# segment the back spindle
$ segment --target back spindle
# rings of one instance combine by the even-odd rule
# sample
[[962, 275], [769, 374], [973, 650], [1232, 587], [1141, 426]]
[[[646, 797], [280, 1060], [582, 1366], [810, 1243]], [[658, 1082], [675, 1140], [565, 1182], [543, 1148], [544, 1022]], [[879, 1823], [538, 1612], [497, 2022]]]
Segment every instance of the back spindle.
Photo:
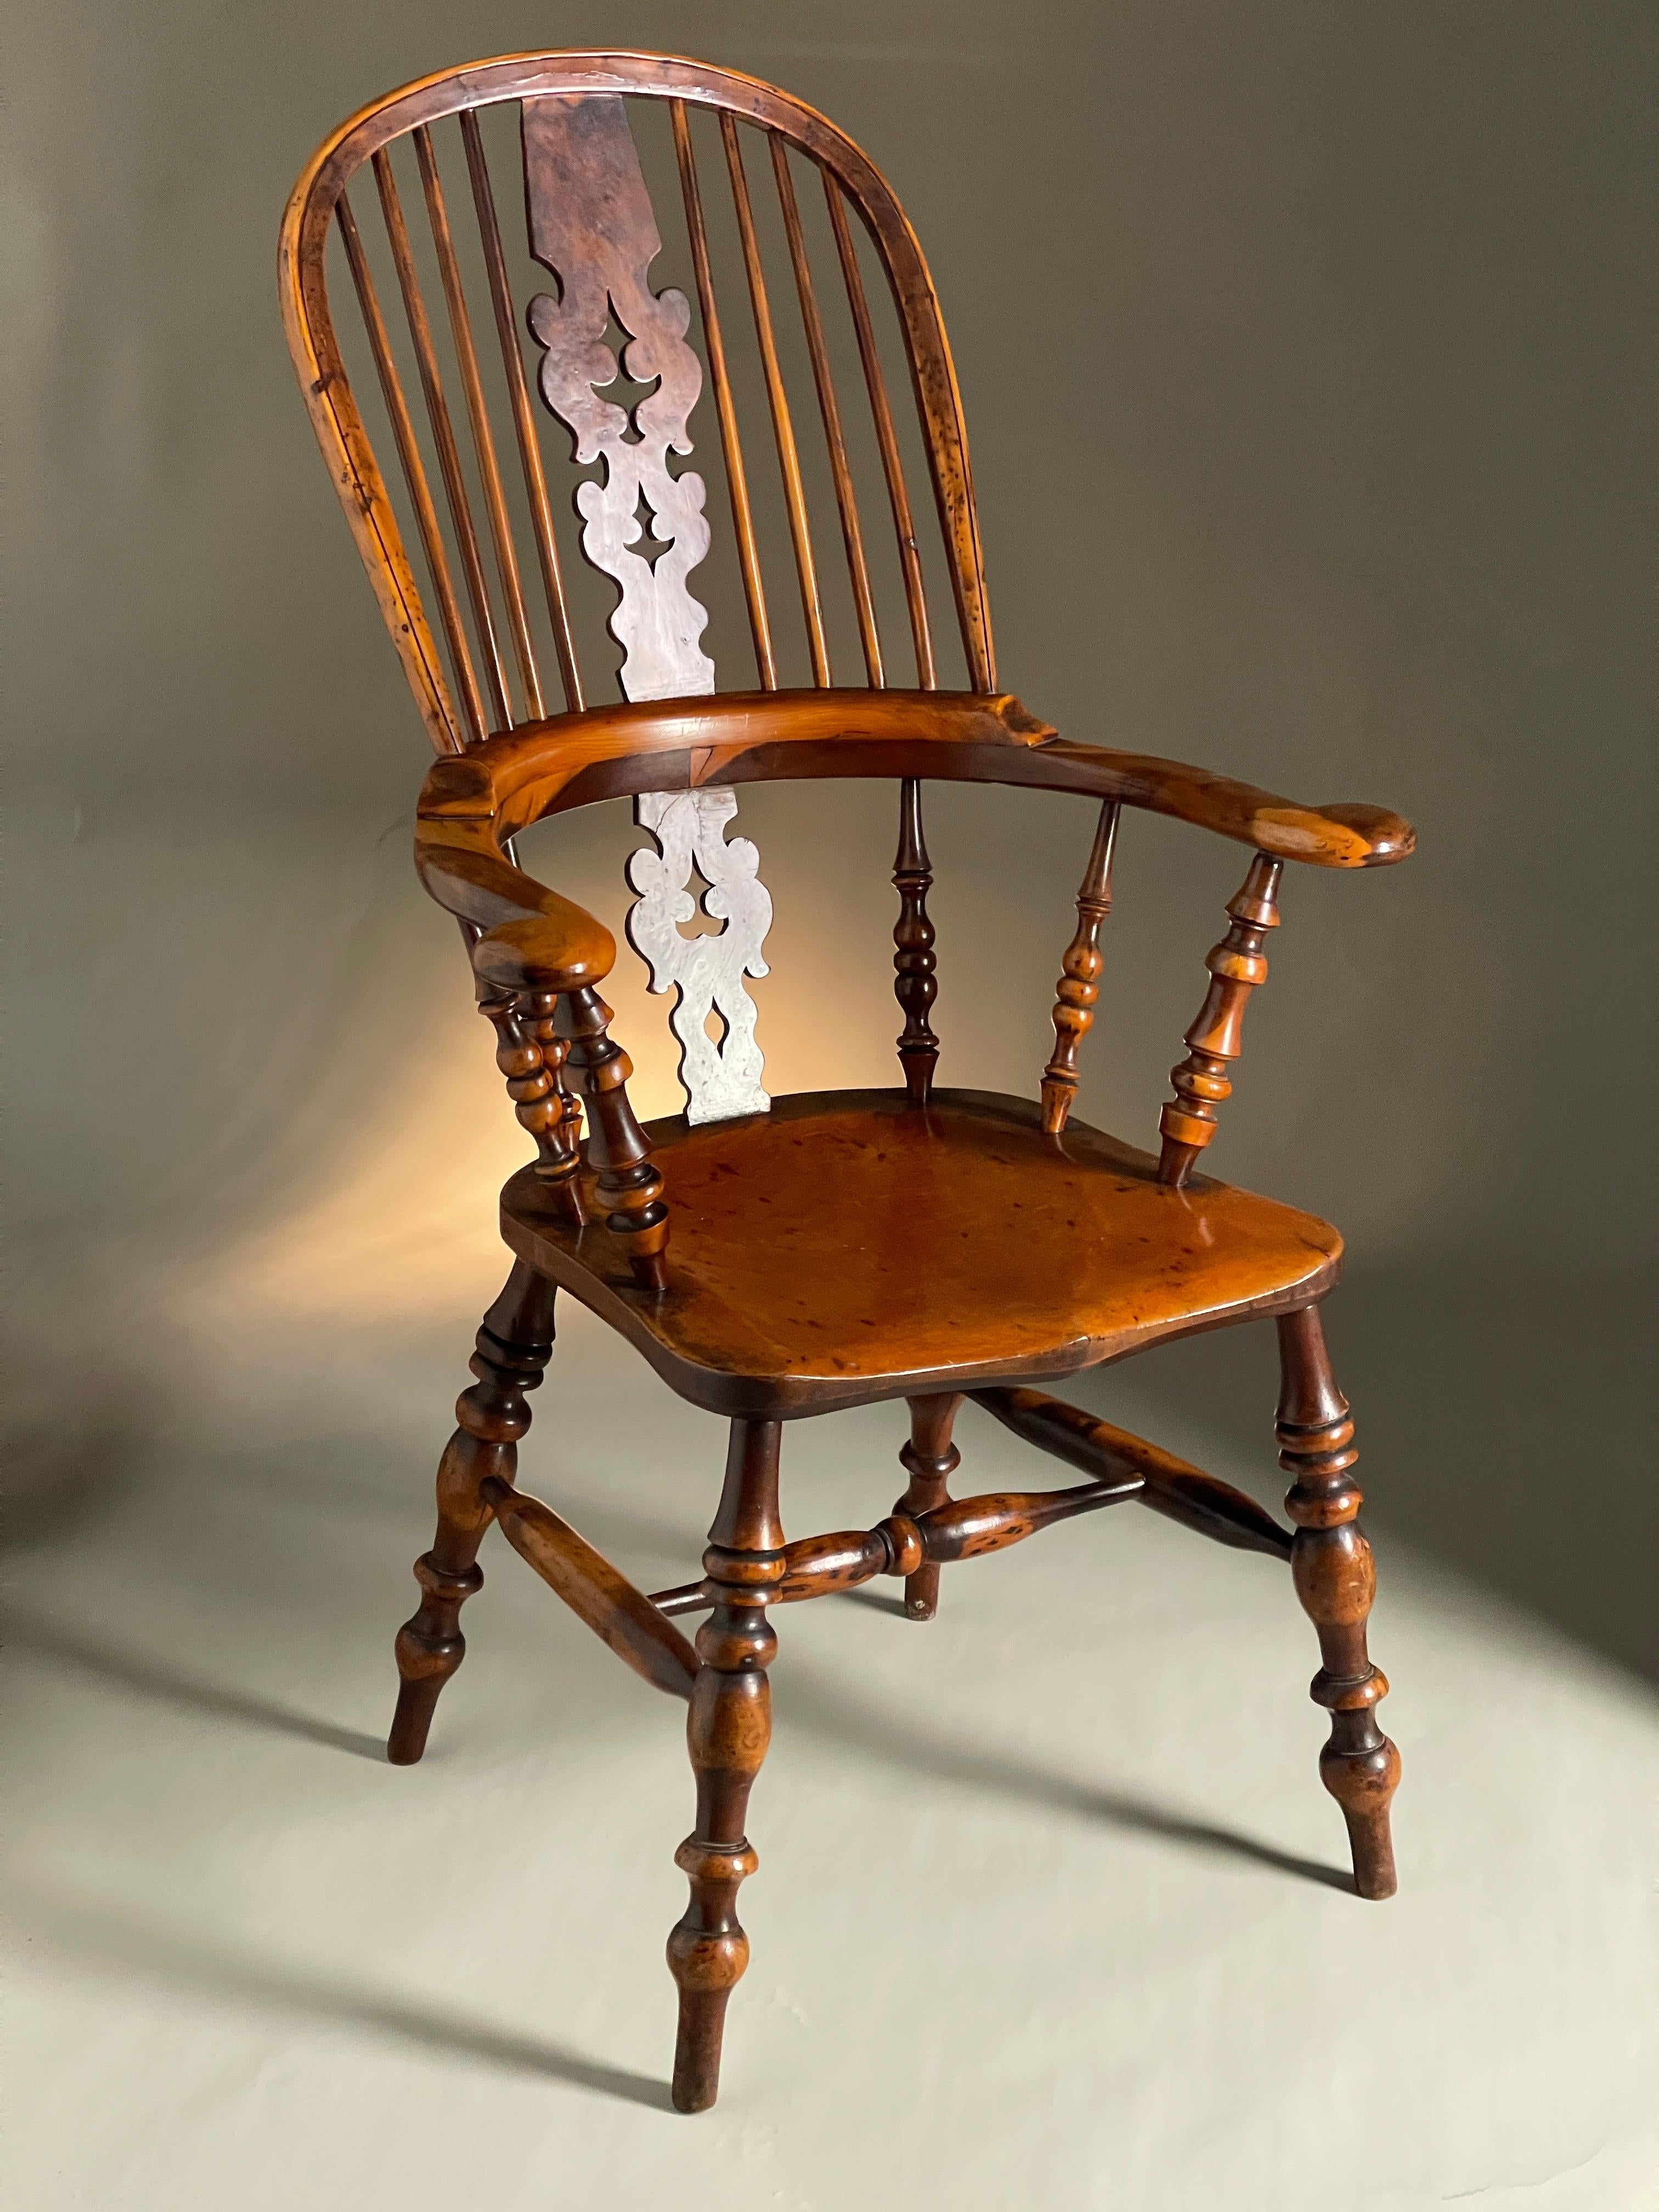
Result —
[[939, 1048], [928, 1015], [937, 994], [935, 932], [927, 913], [927, 896], [933, 879], [923, 831], [920, 781], [906, 778], [902, 782], [899, 838], [892, 880], [900, 897], [900, 915], [895, 928], [895, 994], [904, 1016], [904, 1028], [896, 1045], [910, 1103], [925, 1107], [928, 1103]]
[[374, 362], [430, 574], [465, 726], [456, 730], [453, 714], [445, 715], [456, 750], [485, 735], [483, 708], [434, 501], [360, 232], [347, 198], [343, 193], [337, 204], [337, 220]]
[[468, 500], [457, 441], [444, 391], [432, 331], [388, 152], [383, 148], [372, 155], [372, 165], [414, 349], [480, 650], [491, 730], [506, 730], [513, 726], [507, 683], [476, 531]]
[[477, 355], [430, 132], [423, 124], [411, 132], [438, 264], [509, 630], [530, 719], [542, 719], [545, 710], [529, 630], [515, 547], [483, 387]]
[[828, 168], [823, 171], [825, 197], [858, 343], [897, 541], [920, 689], [936, 688], [936, 678], [919, 547], [876, 337], [842, 193]]
[[758, 673], [763, 690], [777, 689], [777, 676], [738, 422], [726, 362], [722, 328], [714, 296], [706, 229], [690, 127], [683, 101], [671, 101], [671, 115], [709, 372], [714, 392], [732, 520]]
[[751, 307], [783, 483], [787, 515], [815, 686], [826, 687], [830, 682], [829, 659], [799, 459], [778, 353], [737, 123], [728, 110], [720, 109], [720, 122], [736, 212]]
[[853, 482], [822, 319], [812, 282], [786, 145], [775, 132], [769, 141], [828, 450], [868, 681], [872, 688], [884, 688], [884, 679], [880, 646]]
[[1111, 873], [1120, 810], [1117, 802], [1109, 800], [1103, 805], [1089, 858], [1076, 898], [1077, 929], [1064, 957], [1053, 1015], [1056, 1045], [1042, 1081], [1042, 1129], [1056, 1136], [1063, 1131], [1079, 1088], [1078, 1063], [1080, 1044], [1093, 1024], [1103, 961], [1098, 945], [1102, 928], [1112, 908]]
[[1200, 1012], [1185, 1036], [1188, 1056], [1170, 1072], [1176, 1097], [1164, 1107], [1160, 1121], [1162, 1146], [1158, 1178], [1177, 1189], [1185, 1183], [1198, 1157], [1215, 1134], [1218, 1108], [1231, 1094], [1230, 1065], [1242, 1052], [1242, 1022], [1250, 991], [1266, 979], [1268, 964], [1262, 950], [1267, 932], [1279, 925], [1276, 895], [1284, 862], [1257, 853], [1243, 886], [1226, 908], [1233, 921], [1226, 935], [1206, 957], [1212, 981]]
[[544, 467], [520, 346], [518, 321], [503, 252], [491, 184], [476, 112], [465, 109], [459, 119], [515, 433], [567, 709], [578, 712], [586, 705], [575, 657]]

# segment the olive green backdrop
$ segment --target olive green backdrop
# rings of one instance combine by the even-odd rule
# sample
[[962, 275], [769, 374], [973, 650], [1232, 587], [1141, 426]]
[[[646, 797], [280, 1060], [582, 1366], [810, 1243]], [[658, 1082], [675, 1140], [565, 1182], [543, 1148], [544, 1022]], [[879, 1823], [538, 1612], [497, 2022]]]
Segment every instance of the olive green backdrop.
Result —
[[[1638, 127], [1655, 73], [1646, 10], [1601, 4], [1103, 4], [547, 5], [296, 0], [262, 9], [63, 0], [15, 27], [5, 238], [18, 374], [8, 417], [11, 933], [7, 1056], [17, 1498], [37, 1530], [119, 1477], [122, 1449], [189, 1382], [170, 1302], [184, 1279], [227, 1299], [328, 1307], [346, 1346], [379, 1310], [453, 1305], [457, 1381], [483, 1275], [445, 1256], [489, 1226], [490, 1187], [521, 1152], [449, 925], [414, 885], [407, 834], [427, 745], [310, 436], [278, 327], [272, 245], [288, 186], [321, 134], [365, 99], [446, 63], [526, 46], [631, 43], [726, 61], [794, 88], [842, 123], [888, 173], [921, 234], [944, 301], [968, 409], [1004, 682], [1070, 735], [1194, 759], [1300, 797], [1387, 802], [1418, 822], [1419, 858], [1362, 878], [1295, 870], [1215, 1167], [1334, 1216], [1353, 1252], [1332, 1334], [1359, 1420], [1372, 1517], [1628, 1664], [1653, 1667], [1651, 1438], [1638, 1410], [1640, 1267], [1650, 1249], [1644, 863], [1650, 836], [1651, 371], [1650, 171]], [[774, 1089], [889, 1079], [891, 789], [811, 786], [744, 798], [778, 908], [761, 1025]], [[1032, 1088], [1090, 810], [1036, 795], [943, 790], [932, 799], [945, 1079]], [[1130, 817], [1082, 1111], [1147, 1140], [1243, 854], [1199, 833]], [[1259, 1445], [1270, 1488], [1271, 1346], [1255, 1329], [1155, 1354], [1143, 1375]], [[544, 831], [534, 864], [616, 917], [627, 817], [615, 806]], [[647, 1106], [672, 1103], [659, 1007], [628, 979], [617, 1000]]]

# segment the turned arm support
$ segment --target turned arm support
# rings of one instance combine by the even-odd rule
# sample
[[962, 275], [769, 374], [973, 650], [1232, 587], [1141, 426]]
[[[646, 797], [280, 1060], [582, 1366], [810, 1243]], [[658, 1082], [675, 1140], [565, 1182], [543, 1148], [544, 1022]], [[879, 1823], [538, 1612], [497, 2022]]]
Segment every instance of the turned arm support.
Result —
[[[609, 1226], [628, 1237], [632, 1267], [646, 1288], [663, 1287], [667, 1228], [659, 1177], [626, 1097], [629, 1062], [606, 1035], [610, 1017], [597, 988], [615, 963], [615, 939], [594, 917], [522, 872], [510, 857], [513, 836], [538, 819], [601, 798], [775, 779], [886, 776], [1004, 783], [1091, 796], [1104, 803], [1097, 860], [1079, 896], [1079, 927], [1060, 986], [1055, 1057], [1045, 1074], [1044, 1125], [1060, 1128], [1076, 1087], [1076, 1048], [1089, 1021], [1111, 842], [1105, 824], [1126, 805], [1181, 818], [1255, 848], [1258, 858], [1234, 908], [1235, 931], [1271, 927], [1273, 917], [1241, 915], [1240, 900], [1269, 909], [1284, 860], [1349, 869], [1389, 864], [1414, 848], [1412, 826], [1384, 809], [1345, 803], [1310, 808], [1190, 765], [1065, 741], [1008, 695], [824, 690], [801, 693], [729, 694], [588, 709], [523, 726], [439, 761], [428, 774], [417, 811], [416, 864], [428, 892], [477, 935], [471, 955], [521, 1118], [538, 1137], [544, 1175], [570, 1180], [576, 1166], [574, 1121], [546, 1099], [559, 1054], [532, 1047], [561, 1040], [590, 1108], [590, 1163], [597, 1168]], [[1175, 1080], [1179, 1097], [1164, 1115], [1164, 1180], [1180, 1185], [1212, 1130], [1245, 993], [1266, 969], [1258, 952], [1230, 939], [1210, 956], [1215, 985]], [[913, 1088], [926, 1097], [933, 1044], [918, 991], [916, 1018], [907, 1004], [907, 1036], [915, 1046]], [[915, 866], [900, 875], [921, 880], [926, 866], [918, 840]]]
[[427, 890], [463, 923], [483, 1009], [498, 1030], [498, 1060], [522, 1121], [536, 1135], [542, 1154], [538, 1172], [573, 1192], [578, 1161], [575, 1127], [562, 1086], [567, 1066], [586, 1102], [590, 1128], [587, 1152], [609, 1227], [621, 1237], [641, 1287], [655, 1292], [665, 1287], [669, 1225], [662, 1180], [626, 1093], [632, 1062], [608, 1035], [611, 1012], [596, 988], [614, 965], [617, 946], [610, 933], [582, 908], [538, 884], [507, 856], [492, 816], [441, 814], [416, 819], [416, 867]]

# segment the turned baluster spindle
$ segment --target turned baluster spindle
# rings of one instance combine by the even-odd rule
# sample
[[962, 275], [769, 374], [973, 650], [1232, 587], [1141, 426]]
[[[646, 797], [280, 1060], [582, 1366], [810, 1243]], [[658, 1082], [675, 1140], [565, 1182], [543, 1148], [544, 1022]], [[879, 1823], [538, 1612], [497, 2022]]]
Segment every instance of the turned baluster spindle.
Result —
[[[894, 1514], [914, 1520], [947, 1502], [949, 1478], [961, 1464], [961, 1455], [951, 1441], [952, 1425], [963, 1398], [958, 1393], [909, 1399], [912, 1435], [899, 1456], [908, 1478], [908, 1486], [895, 1504]], [[933, 1619], [938, 1610], [939, 1570], [938, 1562], [924, 1561], [905, 1577], [904, 1601], [907, 1616], [920, 1620]]]
[[1231, 1094], [1230, 1066], [1242, 1053], [1242, 1022], [1250, 991], [1266, 979], [1268, 964], [1262, 950], [1267, 932], [1279, 926], [1277, 892], [1284, 862], [1257, 853], [1244, 883], [1226, 909], [1232, 920], [1227, 934], [1206, 957], [1212, 981], [1200, 1014], [1184, 1037], [1188, 1056], [1170, 1072], [1176, 1097], [1164, 1107], [1160, 1120], [1162, 1144], [1158, 1178], [1177, 1189], [1185, 1183], [1199, 1155], [1215, 1134], [1218, 1108]]
[[758, 1863], [744, 1832], [748, 1799], [770, 1740], [770, 1695], [767, 1669], [777, 1646], [766, 1612], [781, 1584], [785, 1544], [777, 1502], [780, 1422], [733, 1421], [725, 1486], [702, 1562], [714, 1608], [696, 1637], [701, 1667], [692, 1687], [688, 1716], [688, 1746], [696, 1785], [696, 1824], [675, 1856], [690, 1886], [686, 1911], [669, 1936], [666, 1957], [679, 1992], [679, 2020], [672, 2088], [672, 2102], [683, 2112], [708, 2109], [717, 2094], [724, 2021], [729, 1995], [748, 1963], [748, 1942], [735, 1910], [738, 1888]]
[[569, 1047], [554, 1030], [552, 998], [491, 990], [479, 999], [479, 1012], [489, 1020], [497, 1036], [496, 1062], [520, 1123], [537, 1143], [536, 1174], [560, 1188], [568, 1207], [575, 1205], [574, 1178], [579, 1162], [568, 1122], [568, 1097], [562, 1086], [562, 1068]]
[[662, 1197], [663, 1180], [627, 1096], [626, 1084], [633, 1071], [631, 1060], [607, 1034], [611, 1011], [590, 987], [562, 995], [556, 1016], [558, 1033], [568, 1044], [568, 1061], [586, 1105], [589, 1122], [588, 1164], [595, 1171], [597, 1193], [606, 1207], [606, 1225], [621, 1239], [635, 1275], [643, 1287], [657, 1291], [665, 1288], [669, 1215]]
[[465, 1645], [458, 1624], [461, 1605], [483, 1585], [476, 1554], [495, 1514], [481, 1487], [490, 1477], [510, 1484], [516, 1468], [517, 1443], [531, 1425], [526, 1394], [541, 1382], [553, 1346], [555, 1286], [521, 1261], [515, 1264], [503, 1291], [483, 1319], [470, 1366], [477, 1382], [461, 1394], [456, 1407], [458, 1427], [444, 1453], [437, 1476], [438, 1525], [433, 1548], [417, 1561], [414, 1571], [422, 1595], [416, 1613], [399, 1630], [394, 1648], [401, 1686], [386, 1754], [392, 1764], [413, 1765], [423, 1753], [439, 1693], [463, 1661]]
[[928, 1017], [937, 995], [935, 932], [927, 912], [927, 897], [933, 879], [923, 830], [920, 781], [905, 778], [902, 783], [899, 837], [892, 880], [900, 899], [900, 914], [895, 927], [895, 994], [904, 1017], [904, 1028], [896, 1045], [910, 1102], [924, 1107], [929, 1101], [939, 1046]]
[[1386, 1677], [1369, 1659], [1365, 1631], [1376, 1588], [1371, 1547], [1356, 1522], [1363, 1496], [1351, 1472], [1357, 1460], [1348, 1405], [1334, 1382], [1316, 1305], [1278, 1318], [1282, 1383], [1276, 1426], [1281, 1467], [1295, 1478], [1285, 1503], [1297, 1529], [1291, 1550], [1292, 1575], [1298, 1597], [1318, 1633], [1322, 1664], [1310, 1689], [1313, 1701], [1331, 1714], [1331, 1734], [1320, 1758], [1321, 1778], [1342, 1810], [1350, 1839], [1356, 1888], [1363, 1898], [1380, 1899], [1394, 1893], [1396, 1885], [1389, 1808], [1400, 1777], [1400, 1753], [1377, 1725], [1374, 1709], [1389, 1691]]
[[567, 1206], [579, 1223], [582, 1217], [576, 1174], [580, 1167], [582, 1111], [580, 1099], [571, 1091], [567, 1074], [569, 1042], [558, 1033], [556, 994], [526, 994], [531, 1033], [541, 1052], [543, 1066], [554, 1085], [551, 1103], [556, 1106], [559, 1123], [556, 1136], [559, 1164], [538, 1162], [537, 1173], [562, 1187]]
[[1112, 908], [1111, 873], [1120, 809], [1115, 801], [1103, 804], [1089, 859], [1076, 896], [1077, 929], [1064, 957], [1053, 1015], [1056, 1044], [1042, 1080], [1042, 1127], [1051, 1135], [1063, 1131], [1077, 1092], [1079, 1050], [1094, 1020], [1103, 960], [1099, 945], [1101, 930]]

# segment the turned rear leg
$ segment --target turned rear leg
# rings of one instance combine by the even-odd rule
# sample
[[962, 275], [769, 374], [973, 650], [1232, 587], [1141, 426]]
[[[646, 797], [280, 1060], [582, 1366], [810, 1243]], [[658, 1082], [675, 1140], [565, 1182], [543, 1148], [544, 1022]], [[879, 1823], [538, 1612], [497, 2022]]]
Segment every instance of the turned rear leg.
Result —
[[1296, 1590], [1319, 1636], [1323, 1664], [1310, 1686], [1313, 1700], [1331, 1713], [1331, 1733], [1319, 1760], [1322, 1780], [1341, 1808], [1348, 1829], [1356, 1889], [1364, 1899], [1384, 1899], [1397, 1888], [1389, 1809], [1401, 1770], [1398, 1751], [1376, 1724], [1375, 1708], [1389, 1690], [1386, 1678], [1367, 1656], [1366, 1626], [1375, 1590], [1373, 1553], [1356, 1520], [1363, 1498], [1351, 1472], [1357, 1460], [1348, 1405], [1334, 1384], [1316, 1305], [1279, 1317], [1282, 1386], [1276, 1425], [1281, 1466], [1296, 1478], [1285, 1502], [1297, 1528], [1291, 1555]]
[[[963, 1399], [959, 1394], [910, 1398], [911, 1439], [900, 1453], [901, 1462], [909, 1478], [908, 1486], [896, 1504], [894, 1511], [913, 1517], [946, 1503], [949, 1477], [960, 1464], [960, 1454], [951, 1443], [954, 1419]], [[932, 1619], [937, 1612], [940, 1568], [937, 1562], [927, 1562], [905, 1578], [904, 1606], [908, 1617], [921, 1620]]]
[[780, 1423], [734, 1420], [725, 1486], [702, 1562], [714, 1607], [696, 1637], [701, 1667], [692, 1689], [686, 1733], [696, 1787], [696, 1826], [676, 1853], [676, 1863], [690, 1879], [688, 1909], [669, 1936], [666, 1958], [679, 1990], [678, 2024], [672, 2091], [673, 2106], [685, 2113], [707, 2109], [716, 2101], [726, 2002], [748, 1963], [748, 1940], [735, 1911], [738, 1887], [758, 1863], [744, 1833], [748, 1799], [770, 1741], [770, 1695], [767, 1668], [777, 1646], [766, 1612], [782, 1580], [784, 1542], [777, 1502]]
[[437, 1476], [438, 1524], [434, 1547], [416, 1562], [414, 1571], [422, 1594], [419, 1609], [398, 1632], [394, 1649], [402, 1684], [386, 1752], [391, 1763], [408, 1765], [422, 1758], [439, 1693], [462, 1662], [465, 1646], [459, 1625], [459, 1607], [483, 1585], [476, 1555], [494, 1513], [479, 1494], [481, 1484], [492, 1474], [511, 1483], [516, 1468], [517, 1442], [531, 1424], [525, 1394], [539, 1383], [552, 1348], [555, 1285], [518, 1261], [501, 1293], [485, 1316], [470, 1365], [477, 1382], [461, 1395], [455, 1409], [459, 1425], [444, 1453]]

